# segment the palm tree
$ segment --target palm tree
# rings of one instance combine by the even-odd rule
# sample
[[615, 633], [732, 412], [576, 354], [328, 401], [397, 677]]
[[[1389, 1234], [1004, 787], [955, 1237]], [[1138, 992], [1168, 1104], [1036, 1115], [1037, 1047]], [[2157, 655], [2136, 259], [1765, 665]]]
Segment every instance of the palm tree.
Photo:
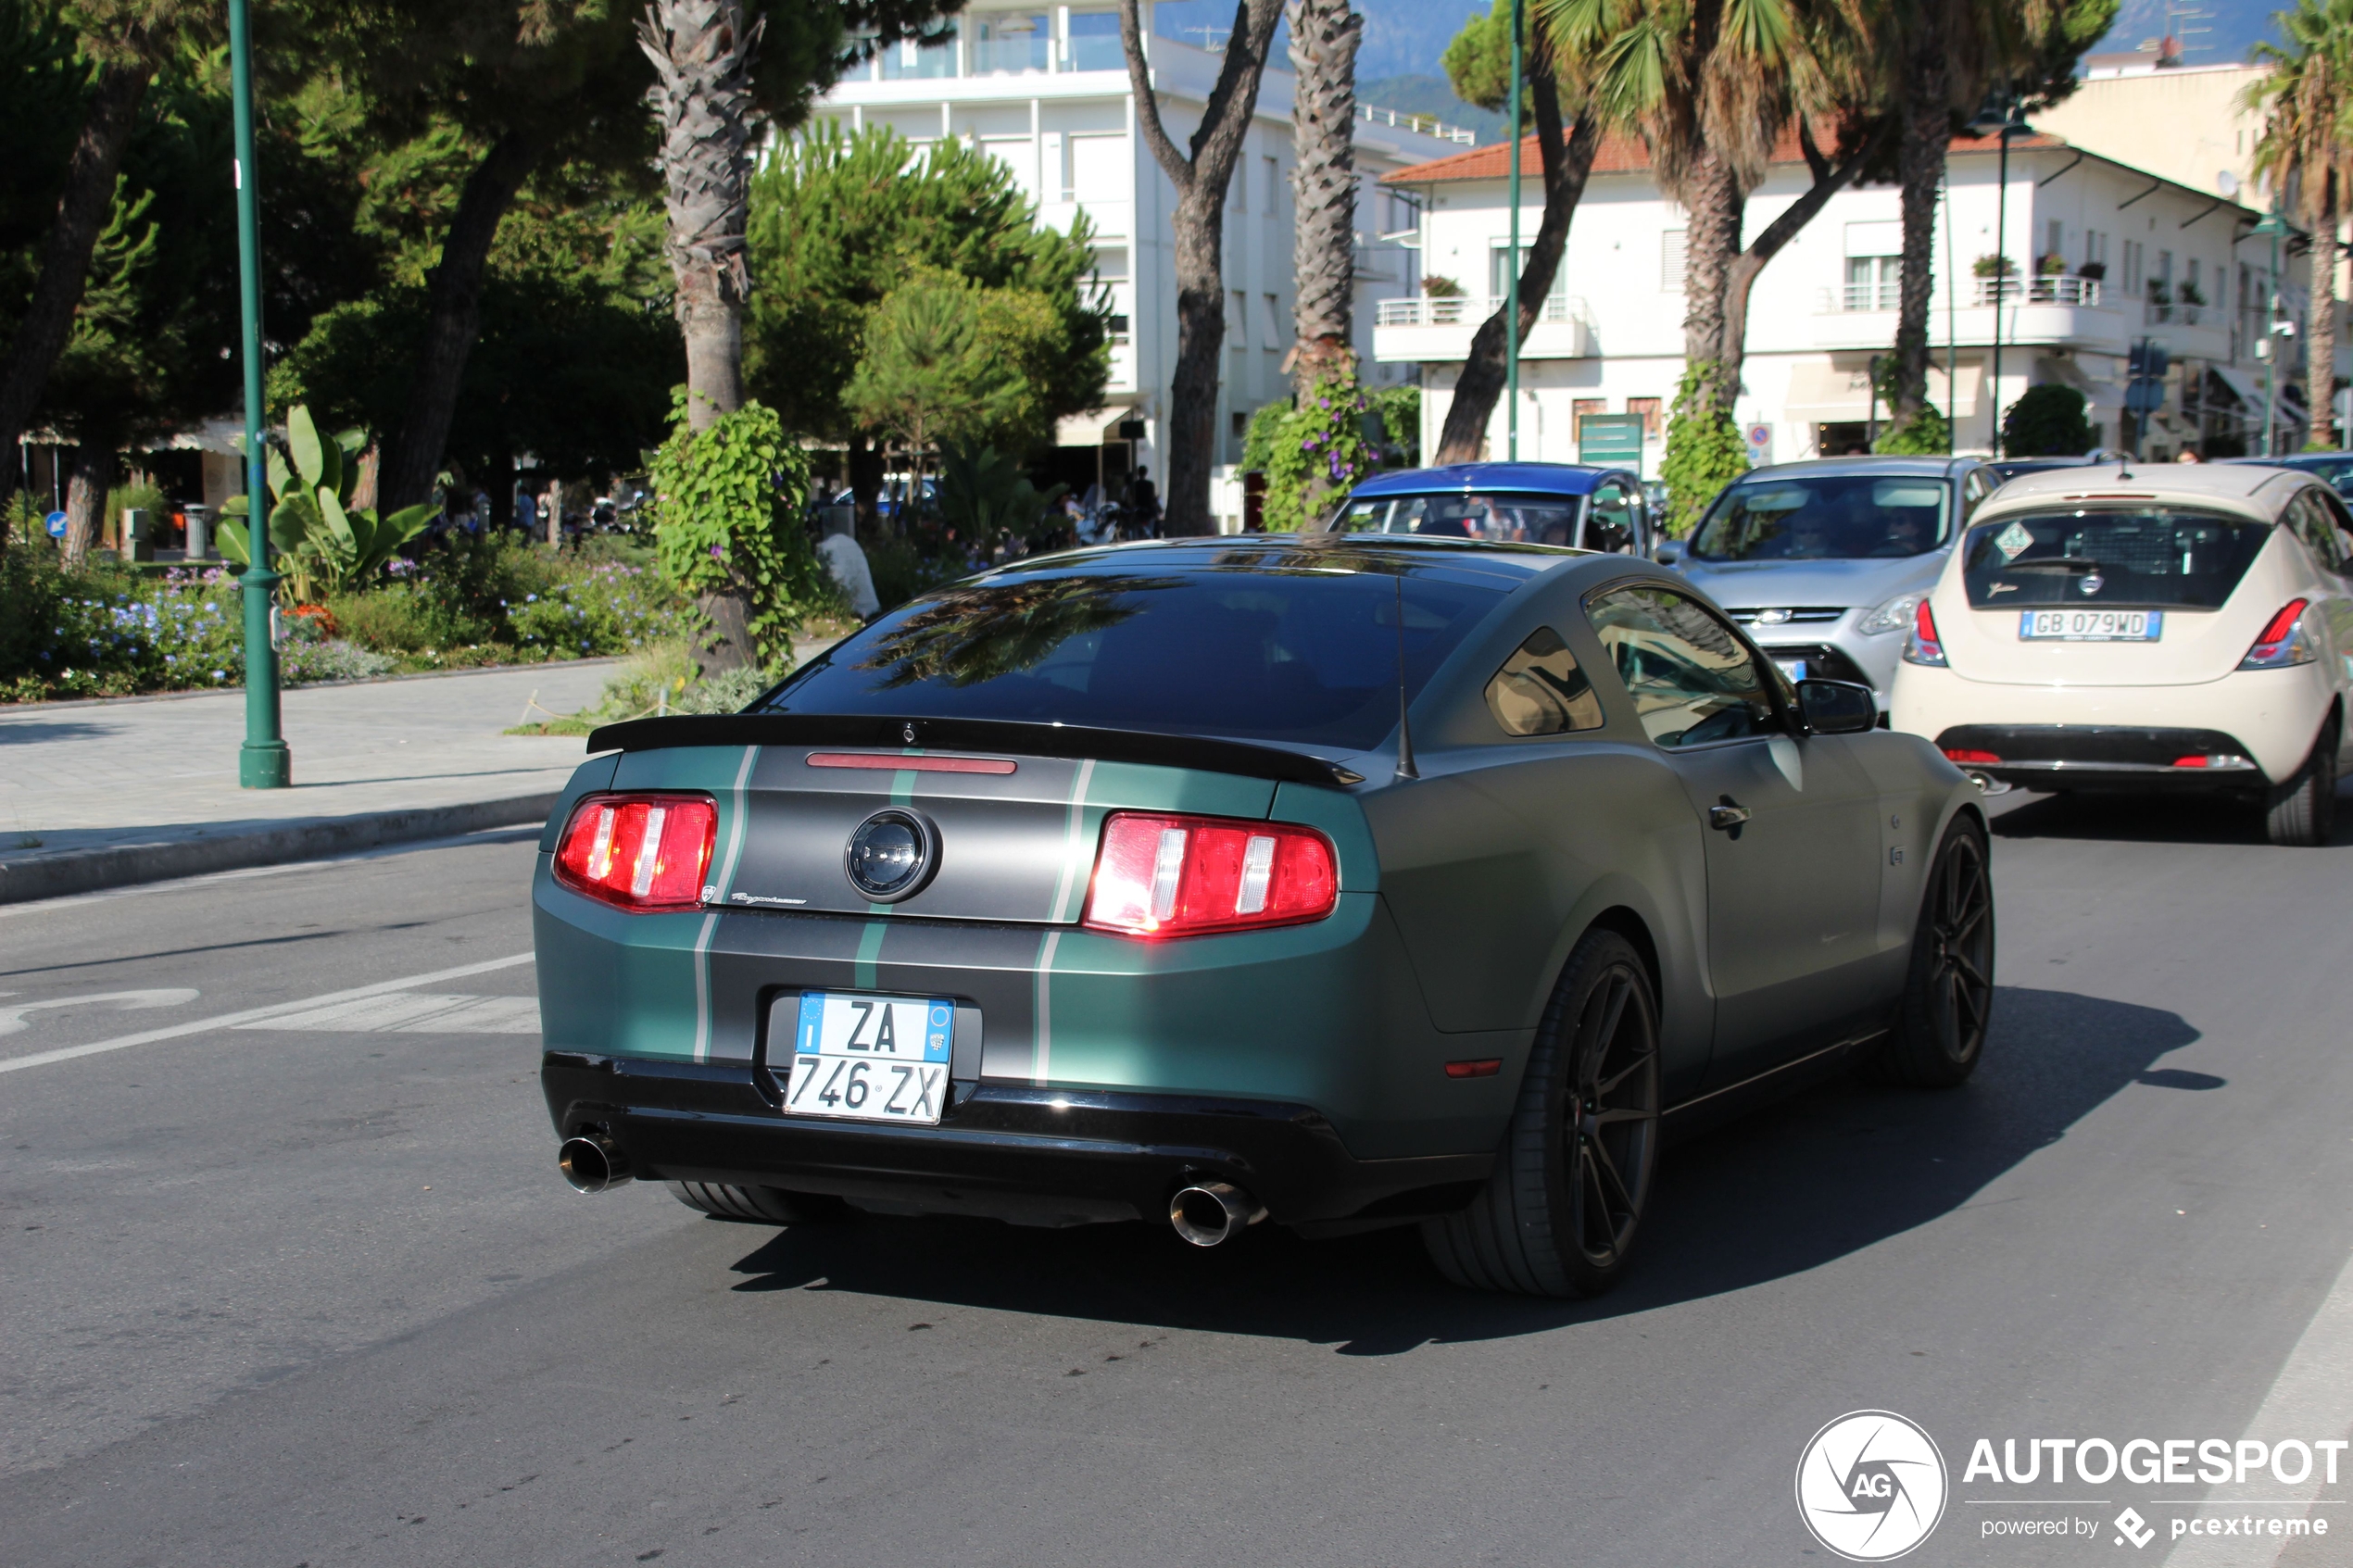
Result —
[[1178, 194], [1171, 222], [1177, 285], [1178, 344], [1167, 416], [1165, 531], [1174, 536], [1214, 533], [1209, 503], [1217, 387], [1225, 326], [1222, 241], [1227, 192], [1252, 117], [1282, 0], [1238, 0], [1233, 29], [1225, 44], [1219, 72], [1186, 152], [1180, 152], [1165, 129], [1150, 82], [1137, 0], [1121, 0], [1120, 27], [1139, 133]]
[[1365, 23], [1345, 0], [1297, 0], [1292, 9], [1290, 56], [1294, 71], [1295, 231], [1294, 375], [1302, 394], [1320, 380], [1353, 370], [1353, 307], [1355, 285], [1355, 174], [1352, 132], [1355, 117], [1354, 64]]
[[1885, 443], [1899, 447], [1926, 434], [1914, 429], [1925, 416], [1935, 210], [1951, 142], [1963, 114], [1975, 107], [1996, 83], [2005, 83], [2009, 101], [2023, 109], [2056, 101], [2072, 91], [2074, 63], [2113, 23], [2120, 0], [1882, 0], [1869, 28], [1879, 70], [1897, 108], [1896, 169], [1903, 229], [1897, 327], [1889, 378], [1890, 417]]
[[2245, 91], [2243, 105], [2263, 116], [2253, 165], [2279, 194], [2293, 200], [2310, 236], [2310, 281], [2307, 317], [2307, 398], [2309, 445], [2332, 446], [2336, 320], [2334, 287], [2340, 215], [2353, 173], [2353, 145], [2348, 145], [2348, 120], [2353, 119], [2353, 0], [2299, 0], [2296, 9], [2274, 14], [2288, 46], [2283, 48], [2267, 42], [2257, 44], [2252, 59], [2271, 69]]

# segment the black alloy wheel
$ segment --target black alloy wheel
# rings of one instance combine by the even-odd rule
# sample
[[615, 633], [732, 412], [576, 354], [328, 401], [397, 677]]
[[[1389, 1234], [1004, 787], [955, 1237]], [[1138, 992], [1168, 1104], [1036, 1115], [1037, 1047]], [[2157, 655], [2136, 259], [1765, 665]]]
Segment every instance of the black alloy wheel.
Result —
[[1948, 829], [1934, 860], [1917, 931], [1906, 988], [1894, 1033], [1867, 1063], [1869, 1077], [1922, 1087], [1953, 1087], [1968, 1080], [1982, 1055], [1993, 1003], [1995, 943], [1994, 912], [1985, 832], [1973, 816], [1962, 815]]
[[1656, 1160], [1661, 1095], [1657, 1010], [1651, 975], [1632, 946], [1615, 931], [1588, 932], [1573, 951], [1538, 1029], [1504, 1143], [1487, 1186], [1466, 1210], [1423, 1223], [1424, 1242], [1443, 1275], [1464, 1287], [1560, 1298], [1590, 1297], [1608, 1288], [1621, 1277], [1651, 1193]]
[[2266, 834], [2271, 844], [2285, 847], [2315, 847], [2327, 845], [2333, 833], [2337, 776], [2335, 761], [2336, 734], [2334, 723], [2323, 729], [2304, 766], [2285, 784], [2268, 792], [2266, 803]]

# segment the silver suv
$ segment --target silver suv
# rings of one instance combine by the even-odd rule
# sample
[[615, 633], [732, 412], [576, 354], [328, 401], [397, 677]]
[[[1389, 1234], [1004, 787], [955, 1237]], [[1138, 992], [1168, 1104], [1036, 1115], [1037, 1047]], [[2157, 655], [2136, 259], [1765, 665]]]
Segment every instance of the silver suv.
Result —
[[1969, 513], [2001, 483], [1998, 472], [1975, 458], [1859, 457], [1795, 462], [1755, 469], [1720, 493], [1690, 539], [1661, 546], [1656, 558], [1677, 568], [1731, 613], [1792, 679], [1824, 678], [1867, 684], [1885, 709], [1905, 636]]

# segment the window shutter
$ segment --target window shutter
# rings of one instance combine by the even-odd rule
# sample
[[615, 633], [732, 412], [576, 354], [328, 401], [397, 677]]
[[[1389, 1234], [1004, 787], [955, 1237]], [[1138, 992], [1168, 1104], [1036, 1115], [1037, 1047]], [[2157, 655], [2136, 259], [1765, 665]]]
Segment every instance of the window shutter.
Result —
[[1661, 290], [1667, 293], [1680, 293], [1685, 286], [1686, 230], [1670, 230], [1664, 232], [1662, 239]]

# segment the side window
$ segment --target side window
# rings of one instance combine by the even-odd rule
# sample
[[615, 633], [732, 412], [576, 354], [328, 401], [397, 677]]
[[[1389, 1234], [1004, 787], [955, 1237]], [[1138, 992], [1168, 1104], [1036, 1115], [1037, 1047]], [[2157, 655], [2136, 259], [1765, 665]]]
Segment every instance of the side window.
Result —
[[1586, 548], [1613, 553], [1626, 553], [1630, 549], [1634, 537], [1633, 500], [1621, 482], [1611, 480], [1597, 487], [1589, 503], [1583, 542]]
[[1987, 469], [1972, 469], [1963, 480], [1962, 512], [1964, 521], [1975, 510], [1978, 505], [1991, 494], [1994, 488], [1993, 476]]
[[2337, 521], [2319, 489], [2310, 487], [2299, 493], [2291, 502], [2284, 520], [2324, 571], [2341, 571], [2345, 565], [2342, 545], [2336, 535]]
[[1500, 728], [1512, 736], [1553, 734], [1602, 728], [1604, 721], [1596, 694], [1571, 652], [1555, 631], [1543, 626], [1531, 633], [1490, 680], [1485, 692], [1486, 701]]
[[2330, 552], [2322, 558], [2324, 565], [2341, 574], [2348, 571], [2343, 532], [2353, 532], [2353, 513], [2334, 491], [2317, 489], [2307, 493], [2314, 502], [2331, 547]]
[[1659, 746], [1673, 748], [1776, 733], [1781, 728], [1764, 680], [1748, 647], [1728, 624], [1692, 599], [1662, 587], [1631, 586], [1603, 592], [1588, 603], [1588, 617], [1634, 704], [1644, 731]]

